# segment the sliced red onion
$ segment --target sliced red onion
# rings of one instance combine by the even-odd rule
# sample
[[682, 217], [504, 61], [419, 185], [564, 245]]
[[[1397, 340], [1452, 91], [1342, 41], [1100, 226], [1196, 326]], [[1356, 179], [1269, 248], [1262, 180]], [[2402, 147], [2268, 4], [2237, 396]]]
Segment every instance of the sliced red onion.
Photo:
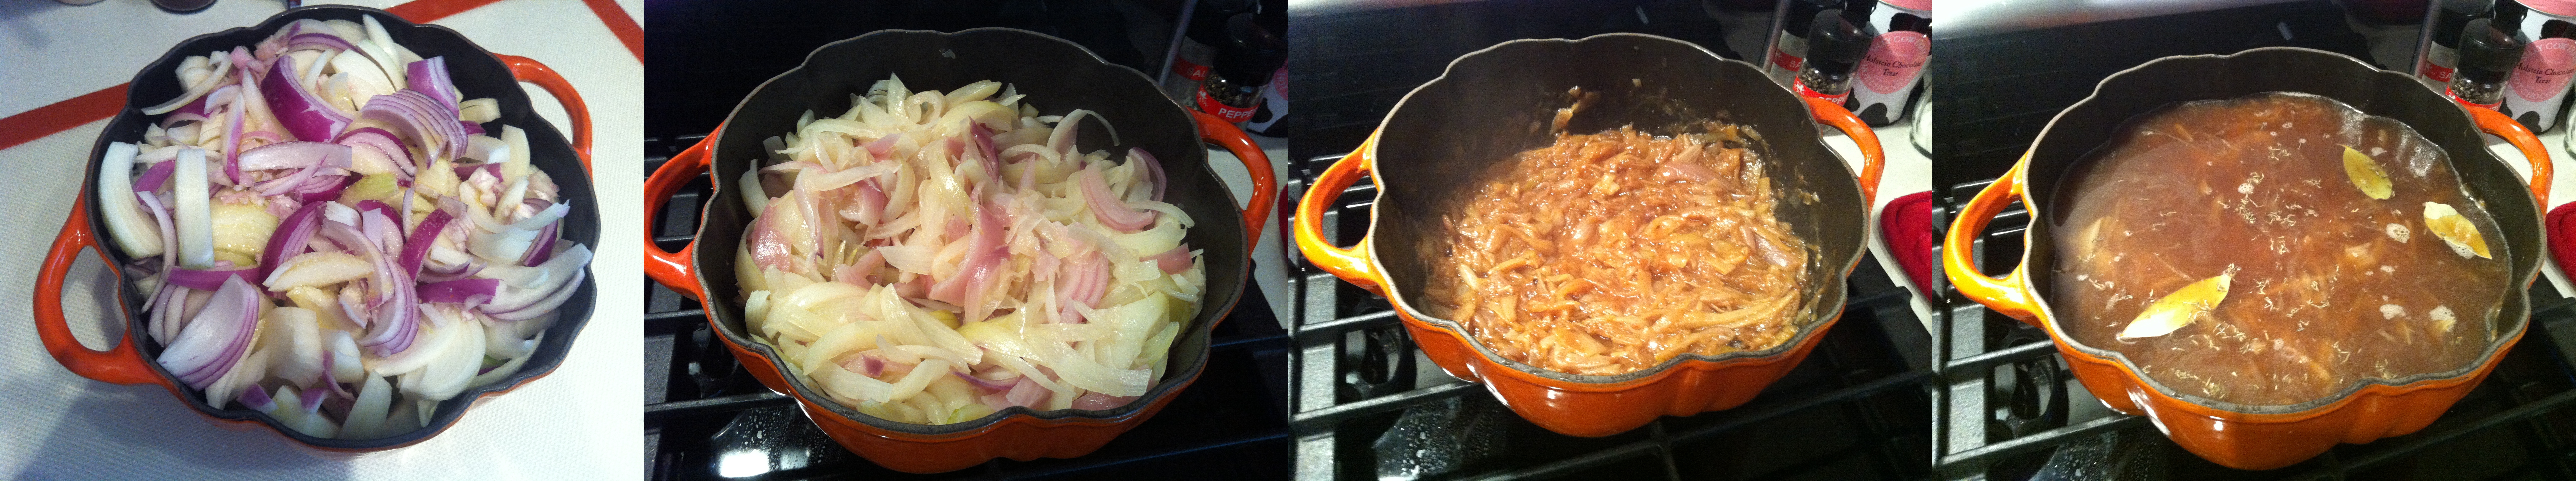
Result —
[[1146, 257], [1141, 260], [1155, 261], [1158, 267], [1166, 274], [1178, 274], [1187, 270], [1192, 266], [1193, 262], [1189, 253], [1190, 247], [1184, 243], [1169, 251]]
[[248, 276], [258, 275], [259, 269], [251, 268], [223, 269], [210, 269], [204, 270], [181, 268], [175, 268], [167, 272], [164, 282], [194, 289], [211, 291], [220, 288], [229, 278], [240, 277], [255, 283], [264, 277], [255, 278]]
[[311, 178], [293, 190], [292, 195], [296, 200], [304, 202], [324, 202], [336, 200], [345, 189], [357, 182], [358, 178], [353, 175], [318, 175]]
[[1080, 188], [1088, 206], [1102, 224], [1124, 232], [1138, 231], [1152, 225], [1159, 212], [1148, 210], [1139, 211], [1131, 208], [1121, 199], [1111, 194], [1096, 164], [1077, 173]]
[[475, 303], [490, 299], [496, 296], [501, 286], [501, 280], [492, 278], [471, 278], [424, 284], [420, 285], [418, 290], [421, 301], [437, 303]]
[[1164, 170], [1157, 158], [1142, 148], [1130, 148], [1129, 157], [1129, 163], [1141, 163], [1141, 167], [1147, 175], [1147, 180], [1153, 188], [1153, 194], [1151, 199], [1158, 202], [1163, 200], [1167, 186], [1167, 178]]
[[444, 271], [434, 268], [424, 268], [422, 275], [417, 279], [421, 282], [438, 282], [471, 277], [481, 272], [488, 265], [477, 259], [470, 259], [465, 263]]
[[271, 113], [284, 128], [298, 139], [317, 141], [333, 138], [351, 123], [351, 117], [328, 103], [297, 82], [297, 77], [292, 61], [281, 61], [276, 63], [258, 85], [263, 98], [271, 107]]
[[188, 324], [155, 361], [193, 388], [204, 389], [229, 372], [245, 353], [256, 330], [261, 300], [258, 291], [249, 281], [236, 278], [226, 281], [214, 294], [211, 300]]
[[992, 131], [981, 123], [970, 121], [970, 133], [971, 143], [978, 156], [978, 162], [986, 172], [986, 176], [991, 180], [998, 183], [1003, 177], [998, 153], [992, 139]]
[[544, 226], [536, 236], [528, 251], [520, 261], [519, 265], [532, 267], [539, 265], [551, 259], [554, 253], [554, 246], [558, 239], [561, 220], [555, 221]]
[[250, 409], [258, 411], [273, 411], [277, 406], [272, 396], [266, 392], [262, 390], [261, 386], [255, 384], [245, 388], [243, 393], [234, 399]]
[[991, 391], [1007, 391], [1017, 384], [1017, 379], [995, 380], [988, 380], [965, 373], [951, 371], [952, 376], [960, 378], [981, 389]]
[[[299, 394], [301, 407], [306, 415], [311, 416], [319, 409], [329, 394], [322, 390], [313, 390], [309, 389]], [[329, 365], [331, 352], [325, 350], [325, 365]], [[326, 379], [321, 383], [331, 385], [336, 389], [338, 383]]]
[[1005, 400], [1016, 406], [1026, 406], [1035, 407], [1044, 401], [1052, 392], [1041, 385], [1035, 380], [1024, 375], [1005, 395]]
[[351, 147], [338, 144], [315, 142], [287, 142], [259, 147], [243, 154], [239, 165], [248, 170], [268, 170], [249, 167], [268, 167], [282, 164], [290, 167], [272, 167], [277, 168], [291, 168], [292, 164], [301, 163], [303, 167], [294, 174], [260, 183], [255, 187], [262, 196], [281, 195], [297, 191], [318, 172], [326, 168], [346, 168], [350, 166]]
[[347, 224], [325, 220], [320, 229], [321, 235], [353, 250], [360, 257], [372, 261], [378, 269], [369, 285], [380, 294], [371, 304], [382, 306], [370, 324], [365, 338], [359, 340], [359, 344], [382, 356], [400, 353], [408, 349], [418, 334], [419, 307], [415, 300], [415, 286], [409, 273], [397, 269], [388, 258], [381, 253], [376, 244]]
[[414, 227], [395, 265], [406, 272], [419, 273], [427, 255], [427, 250], [435, 244], [436, 238], [455, 217], [445, 209], [435, 209], [418, 225]]
[[134, 191], [139, 192], [155, 192], [162, 188], [174, 171], [176, 166], [175, 161], [162, 161], [155, 164], [134, 181]]
[[[554, 253], [561, 223], [559, 219], [545, 225], [537, 234], [527, 252], [519, 262], [521, 266], [537, 266], [551, 259]], [[524, 199], [523, 204], [538, 211], [542, 211], [552, 206], [552, 202], [537, 198]]]
[[360, 111], [360, 118], [379, 121], [392, 126], [426, 148], [431, 158], [442, 158], [464, 150], [468, 140], [461, 126], [455, 109], [441, 107], [438, 101], [427, 94], [411, 89], [403, 89], [392, 94], [376, 96], [370, 99]]
[[386, 157], [399, 169], [398, 177], [407, 180], [417, 169], [416, 162], [411, 156], [409, 149], [405, 148], [400, 138], [391, 132], [378, 127], [359, 127], [343, 134], [333, 142], [354, 147], [372, 148]]
[[869, 352], [865, 352], [844, 361], [843, 367], [857, 373], [871, 377], [883, 375], [888, 364], [872, 350]]
[[872, 154], [873, 158], [880, 159], [884, 159], [890, 156], [894, 148], [902, 137], [902, 133], [896, 133], [881, 138], [865, 145], [864, 148]]
[[[228, 108], [227, 133], [224, 142], [228, 143], [224, 164], [228, 185], [240, 185], [243, 179], [237, 161], [238, 156], [241, 152], [242, 128], [249, 98], [254, 93], [246, 89], [238, 90]], [[256, 85], [251, 75], [252, 69], [246, 68], [237, 68], [240, 85], [247, 86]], [[237, 47], [231, 54], [235, 65], [248, 65], [250, 61], [243, 48]]]
[[406, 66], [407, 81], [410, 88], [429, 94], [433, 98], [441, 101], [441, 105], [451, 111], [457, 110], [457, 103], [463, 100], [449, 77], [449, 72], [445, 65], [443, 55], [417, 61], [409, 62]]
[[255, 271], [256, 279], [267, 279], [272, 272], [285, 261], [305, 252], [312, 236], [322, 220], [321, 214], [323, 210], [321, 203], [307, 203], [280, 221], [279, 227], [270, 236]]
[[460, 126], [468, 135], [483, 135], [489, 132], [479, 123], [471, 121], [464, 121], [460, 120]]

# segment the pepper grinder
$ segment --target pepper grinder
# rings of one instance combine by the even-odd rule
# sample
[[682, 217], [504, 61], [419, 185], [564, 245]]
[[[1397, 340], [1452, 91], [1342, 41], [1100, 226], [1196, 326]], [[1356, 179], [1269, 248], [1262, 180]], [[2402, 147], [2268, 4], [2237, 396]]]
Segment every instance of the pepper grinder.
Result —
[[2445, 94], [2463, 105], [2494, 110], [2504, 102], [2505, 85], [2508, 75], [2520, 61], [2528, 41], [2515, 31], [2495, 28], [2493, 19], [2480, 18], [2470, 21], [2463, 29], [2460, 41], [2458, 66]]

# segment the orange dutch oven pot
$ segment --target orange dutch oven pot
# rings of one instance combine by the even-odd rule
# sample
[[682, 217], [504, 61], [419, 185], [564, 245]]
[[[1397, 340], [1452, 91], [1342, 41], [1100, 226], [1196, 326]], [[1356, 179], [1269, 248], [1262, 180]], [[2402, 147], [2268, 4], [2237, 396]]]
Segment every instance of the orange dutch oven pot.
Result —
[[[2333, 98], [2370, 114], [2398, 119], [2442, 147], [2470, 193], [2485, 203], [2503, 231], [2516, 287], [2534, 282], [2544, 249], [2541, 218], [2551, 177], [2550, 159], [2530, 130], [2493, 110], [2460, 107], [2406, 74], [2380, 70], [2349, 56], [2307, 49], [2274, 47], [2247, 50], [2236, 54], [2166, 57], [2104, 78], [2093, 95], [2070, 106], [2051, 121], [2019, 164], [1971, 200], [1948, 231], [1942, 253], [1945, 271], [1962, 295], [2047, 332], [2079, 381], [2108, 407], [2123, 414], [2146, 416], [2181, 447], [2212, 462], [2239, 469], [2274, 469], [2298, 463], [2342, 443], [2361, 443], [2411, 433], [2426, 427], [2475, 386], [2525, 333], [2531, 308], [2526, 290], [2512, 288], [2493, 325], [2496, 340], [2475, 363], [2451, 371], [2391, 379], [2368, 379], [2334, 395], [2293, 405], [2240, 405], [2184, 394], [2144, 377], [2120, 353], [2083, 344], [2062, 333], [2047, 296], [2053, 273], [2052, 210], [2056, 188], [2084, 155], [2108, 141], [2126, 120], [2176, 102], [2233, 98], [2264, 92], [2300, 92]], [[2032, 213], [2020, 265], [2001, 278], [1984, 275], [1969, 256], [1971, 244], [1998, 212], [2018, 200]], [[2487, 152], [2480, 131], [2506, 139], [2531, 161], [2528, 185], [2509, 165]]]
[[[979, 28], [953, 32], [883, 30], [828, 44], [813, 51], [805, 63], [773, 78], [748, 95], [710, 137], [669, 160], [646, 180], [646, 212], [658, 212], [674, 191], [700, 176], [712, 174], [717, 192], [705, 210], [695, 240], [679, 252], [665, 252], [646, 238], [646, 273], [659, 283], [704, 302], [711, 325], [744, 368], [771, 390], [796, 398], [802, 411], [838, 444], [881, 466], [905, 472], [932, 473], [963, 469], [994, 459], [1072, 458], [1088, 454], [1155, 414], [1206, 369], [1211, 329], [1228, 314], [1249, 282], [1251, 250], [1275, 198], [1276, 188], [1266, 154], [1239, 129], [1214, 116], [1182, 110], [1139, 71], [1106, 62], [1078, 44], [1030, 31], [1004, 28]], [[1046, 115], [1061, 115], [1075, 108], [1093, 110], [1116, 126], [1120, 147], [1139, 146], [1154, 154], [1167, 174], [1167, 199], [1199, 222], [1185, 234], [1191, 246], [1203, 249], [1207, 284], [1201, 312], [1175, 341], [1166, 376], [1135, 401], [1113, 409], [1038, 411], [1016, 406], [974, 421], [937, 425], [917, 425], [868, 416], [821, 393], [806, 377], [791, 374], [773, 347], [752, 337], [744, 328], [734, 265], [741, 235], [751, 220], [732, 182], [766, 156], [761, 139], [793, 131], [800, 112], [843, 112], [856, 94], [895, 73], [916, 91], [949, 90], [983, 79], [1012, 84]], [[1255, 186], [1248, 205], [1238, 210], [1229, 190], [1208, 165], [1204, 142], [1221, 145], [1245, 163]], [[1080, 131], [1079, 145], [1097, 149], [1112, 145], [1111, 135], [1097, 128]]]
[[[1749, 63], [1723, 59], [1695, 45], [1664, 37], [1618, 32], [1579, 39], [1514, 40], [1461, 56], [1440, 76], [1409, 93], [1362, 146], [1327, 169], [1300, 201], [1293, 229], [1298, 247], [1313, 264], [1351, 283], [1390, 299], [1410, 336], [1427, 357], [1452, 376], [1482, 384], [1512, 410], [1536, 425], [1567, 435], [1597, 437], [1629, 431], [1664, 415], [1683, 416], [1741, 406], [1802, 361], [1840, 314], [1846, 293], [1843, 281], [1866, 247], [1872, 196], [1884, 161], [1874, 132], [1838, 104], [1800, 97], [1775, 84]], [[1765, 140], [1773, 183], [1791, 192], [1784, 199], [1814, 198], [1782, 201], [1779, 215], [1815, 247], [1810, 279], [1817, 279], [1796, 321], [1798, 335], [1774, 348], [1709, 356], [1686, 354], [1649, 369], [1616, 376], [1581, 376], [1549, 371], [1494, 355], [1457, 322], [1426, 315], [1409, 293], [1427, 281], [1427, 254], [1438, 235], [1440, 199], [1451, 198], [1483, 167], [1553, 141], [1545, 115], [1565, 105], [1564, 93], [1575, 87], [1601, 97], [1574, 116], [1566, 132], [1595, 132], [1630, 125], [1658, 134], [1685, 133], [1711, 119], [1754, 126]], [[1379, 188], [1369, 233], [1350, 248], [1337, 247], [1322, 237], [1323, 211], [1364, 174]], [[1862, 148], [1866, 161], [1858, 177], [1819, 137], [1814, 121], [1845, 131]]]
[[[185, 57], [254, 44], [299, 19], [356, 21], [362, 15], [376, 18], [397, 43], [424, 56], [445, 56], [454, 83], [465, 98], [496, 98], [501, 104], [502, 116], [495, 123], [523, 128], [534, 151], [530, 162], [558, 181], [563, 198], [577, 206], [598, 205], [589, 178], [590, 127], [587, 108], [570, 84], [545, 65], [523, 57], [489, 53], [451, 29], [433, 25], [414, 24], [379, 9], [342, 6], [311, 6], [286, 10], [253, 27], [234, 28], [188, 39], [142, 70], [130, 84], [127, 105], [112, 118], [88, 157], [83, 191], [43, 262], [34, 292], [34, 324], [45, 347], [65, 368], [85, 378], [119, 384], [153, 384], [166, 388], [217, 426], [237, 430], [267, 428], [303, 447], [326, 453], [364, 453], [408, 447], [443, 432], [482, 398], [499, 395], [551, 372], [560, 364], [592, 311], [596, 280], [584, 280], [575, 296], [558, 309], [559, 317], [521, 372], [492, 384], [472, 387], [438, 405], [437, 412], [424, 429], [378, 439], [316, 438], [279, 424], [271, 415], [247, 409], [221, 409], [205, 405], [203, 394], [181, 382], [152, 360], [165, 347], [143, 335], [148, 317], [137, 314], [151, 295], [133, 290], [134, 274], [119, 268], [116, 309], [105, 314], [124, 324], [125, 335], [105, 350], [88, 349], [72, 334], [60, 303], [66, 275], [83, 250], [97, 250], [107, 266], [127, 266], [133, 258], [115, 250], [98, 233], [107, 231], [104, 220], [90, 217], [98, 164], [109, 142], [140, 142], [153, 119], [139, 109], [179, 96], [186, 90], [171, 73]], [[518, 82], [534, 83], [558, 99], [573, 120], [573, 136], [569, 142], [536, 112]], [[595, 209], [577, 208], [562, 221], [562, 238], [596, 247], [598, 239], [598, 215]]]

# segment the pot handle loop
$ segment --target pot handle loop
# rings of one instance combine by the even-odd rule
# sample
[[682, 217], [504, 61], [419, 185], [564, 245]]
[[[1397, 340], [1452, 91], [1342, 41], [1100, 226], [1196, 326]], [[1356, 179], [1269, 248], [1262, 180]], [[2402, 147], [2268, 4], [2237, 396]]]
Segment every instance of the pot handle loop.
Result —
[[2550, 206], [2548, 198], [2553, 176], [2551, 159], [2534, 133], [2518, 122], [2499, 112], [2483, 108], [2463, 108], [2470, 112], [2481, 131], [2504, 139], [2518, 149], [2527, 159], [2530, 167], [2529, 186], [2541, 210], [2546, 213]]
[[[648, 177], [644, 186], [646, 226], [652, 226], [652, 218], [668, 201], [670, 196], [692, 180], [708, 173], [710, 143], [718, 136], [710, 135], [667, 161]], [[694, 241], [676, 252], [665, 251], [656, 244], [650, 231], [644, 244], [646, 273], [655, 281], [677, 292], [704, 301], [705, 295], [691, 264], [694, 252]], [[717, 182], [716, 195], [723, 195], [722, 182]], [[722, 203], [707, 202], [710, 209]], [[721, 124], [716, 131], [721, 132]]]
[[1365, 235], [1351, 248], [1340, 248], [1324, 238], [1322, 232], [1322, 219], [1326, 209], [1336, 203], [1341, 193], [1364, 176], [1375, 178], [1372, 174], [1377, 136], [1373, 134], [1358, 149], [1338, 160], [1322, 173], [1299, 200], [1292, 231], [1298, 248], [1310, 262], [1319, 268], [1371, 292], [1383, 294], [1378, 284], [1378, 276], [1366, 253], [1370, 241]]
[[566, 80], [546, 65], [529, 58], [503, 54], [492, 54], [495, 58], [504, 62], [517, 80], [535, 84], [551, 95], [560, 103], [572, 120], [572, 136], [573, 146], [587, 172], [591, 171], [592, 133], [589, 111], [577, 90]]
[[1242, 212], [1247, 232], [1244, 249], [1248, 252], [1258, 243], [1270, 213], [1274, 208], [1278, 191], [1272, 165], [1265, 152], [1240, 129], [1219, 117], [1201, 112], [1191, 112], [1204, 141], [1216, 144], [1228, 150], [1244, 164], [1254, 185], [1251, 199]]
[[1883, 172], [1885, 157], [1880, 141], [1874, 131], [1852, 113], [1835, 102], [1809, 97], [1800, 96], [1808, 105], [1812, 115], [1816, 120], [1831, 126], [1843, 132], [1859, 146], [1865, 159], [1858, 175], [1865, 211], [1873, 211], [1877, 208], [1875, 193], [1879, 186]]
[[2018, 266], [2001, 278], [1990, 277], [1980, 272], [1970, 254], [1973, 241], [1983, 233], [1992, 219], [2006, 207], [2021, 198], [2026, 187], [2022, 176], [2028, 162], [2026, 155], [2024, 160], [1979, 193], [1957, 214], [1954, 222], [1946, 234], [1941, 253], [1945, 273], [1962, 295], [2012, 317], [2045, 329], [2037, 323], [2034, 316], [2038, 309], [2031, 295], [2026, 289], [2026, 266]]
[[[34, 292], [34, 315], [37, 331], [45, 347], [60, 364], [77, 375], [95, 380], [119, 384], [169, 384], [166, 379], [154, 373], [136, 347], [130, 332], [107, 350], [92, 350], [83, 345], [70, 330], [62, 308], [61, 298], [67, 273], [83, 250], [99, 249], [99, 239], [90, 229], [86, 208], [90, 190], [84, 188], [81, 202], [77, 202], [46, 256]], [[103, 252], [99, 251], [100, 259], [110, 266], [117, 264]]]

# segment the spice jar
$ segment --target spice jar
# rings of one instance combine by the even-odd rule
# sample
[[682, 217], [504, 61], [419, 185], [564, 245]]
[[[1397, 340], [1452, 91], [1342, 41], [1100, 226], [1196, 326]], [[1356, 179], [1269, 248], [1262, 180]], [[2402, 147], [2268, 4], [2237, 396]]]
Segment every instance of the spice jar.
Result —
[[1286, 54], [1285, 42], [1255, 22], [1253, 14], [1236, 14], [1225, 22], [1227, 37], [1219, 47], [1213, 68], [1202, 82], [1191, 104], [1197, 110], [1218, 116], [1229, 122], [1240, 123], [1250, 120], [1261, 102], [1264, 88], [1284, 63]]
[[1793, 90], [1801, 95], [1841, 103], [1849, 97], [1857, 63], [1867, 52], [1876, 33], [1868, 24], [1868, 18], [1876, 2], [1868, 1], [1850, 1], [1841, 9], [1822, 12], [1813, 23], [1808, 39], [1808, 55], [1793, 85]]
[[2519, 33], [2493, 26], [2494, 19], [2476, 19], [2467, 23], [2459, 41], [2460, 55], [2458, 67], [2445, 94], [2465, 105], [2496, 110], [2506, 99], [2505, 85], [2508, 75], [2522, 59], [2526, 43]]

